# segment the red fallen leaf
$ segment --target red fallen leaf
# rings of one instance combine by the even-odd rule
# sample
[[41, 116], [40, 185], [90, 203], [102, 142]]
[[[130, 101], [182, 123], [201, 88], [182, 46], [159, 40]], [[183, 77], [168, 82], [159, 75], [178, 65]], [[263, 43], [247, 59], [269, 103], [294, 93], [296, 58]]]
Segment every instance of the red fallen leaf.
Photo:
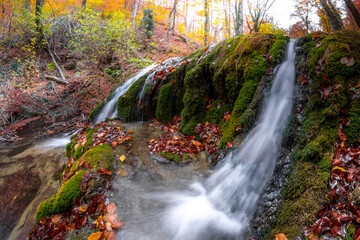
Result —
[[325, 101], [327, 99], [330, 93], [330, 90], [326, 89], [326, 91], [325, 89], [323, 94], [325, 95], [323, 97]]
[[325, 75], [322, 75], [323, 79], [326, 81], [330, 82], [329, 78]]
[[239, 126], [236, 127], [236, 132], [240, 132], [242, 128]]
[[233, 145], [232, 141], [231, 141], [227, 143], [227, 148], [231, 148]]
[[344, 140], [345, 142], [347, 138], [346, 138], [345, 134], [340, 131], [339, 132], [339, 136], [340, 140], [344, 142]]
[[98, 170], [98, 172], [101, 172], [107, 175], [110, 175], [111, 177], [112, 173], [111, 172], [104, 168], [100, 168], [102, 169]]
[[116, 240], [116, 236], [115, 232], [111, 230], [112, 231], [106, 230], [105, 231], [104, 236], [105, 240]]
[[85, 159], [81, 161], [79, 165], [80, 166], [82, 166], [86, 161], [86, 159]]
[[307, 83], [308, 83], [308, 81], [305, 76], [302, 75], [302, 77], [301, 75], [299, 79], [301, 83], [303, 85]]
[[112, 202], [111, 203], [107, 205], [105, 211], [108, 213], [113, 214], [115, 213], [117, 208], [115, 204]]
[[332, 165], [335, 166], [341, 166], [343, 162], [340, 160], [336, 158], [332, 159]]
[[100, 200], [99, 203], [98, 208], [98, 212], [101, 212], [104, 208], [105, 201], [105, 197], [103, 195], [102, 198], [98, 199]]
[[311, 36], [314, 38], [312, 39], [316, 39], [320, 37], [320, 35], [316, 34]]

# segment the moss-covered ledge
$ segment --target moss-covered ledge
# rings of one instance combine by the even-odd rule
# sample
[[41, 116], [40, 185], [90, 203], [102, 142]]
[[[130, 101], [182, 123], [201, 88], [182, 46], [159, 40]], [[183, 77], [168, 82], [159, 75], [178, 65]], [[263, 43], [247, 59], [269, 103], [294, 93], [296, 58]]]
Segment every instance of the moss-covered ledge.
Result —
[[[350, 135], [349, 139], [354, 144], [357, 140], [356, 133], [360, 131], [357, 119], [358, 114], [359, 98], [354, 93], [353, 89], [359, 83], [360, 39], [360, 33], [349, 31], [340, 31], [327, 36], [322, 33], [314, 33], [299, 39], [298, 44], [298, 66], [304, 69], [298, 77], [298, 84], [308, 86], [310, 95], [305, 105], [298, 106], [300, 118], [300, 129], [293, 140], [297, 143], [291, 156], [293, 163], [293, 169], [283, 193], [282, 203], [273, 226], [264, 239], [273, 239], [276, 234], [283, 233], [290, 239], [294, 239], [302, 234], [305, 228], [313, 224], [316, 219], [317, 211], [323, 207], [329, 200], [327, 196], [328, 191], [327, 182], [330, 175], [332, 158], [339, 128], [339, 120], [346, 118], [355, 120], [342, 130]], [[342, 58], [354, 58], [354, 64], [350, 66], [342, 63]], [[305, 74], [309, 69], [309, 75]], [[308, 83], [303, 79], [309, 79]]]

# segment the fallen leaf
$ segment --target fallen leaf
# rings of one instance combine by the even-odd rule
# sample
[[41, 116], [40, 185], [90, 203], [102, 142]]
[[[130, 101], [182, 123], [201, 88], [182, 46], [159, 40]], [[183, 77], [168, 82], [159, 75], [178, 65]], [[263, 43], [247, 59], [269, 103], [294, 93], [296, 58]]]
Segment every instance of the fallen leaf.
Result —
[[233, 145], [232, 141], [229, 141], [227, 144], [227, 148], [231, 148]]
[[343, 168], [338, 166], [334, 166], [332, 169], [332, 171], [339, 170], [343, 172], [347, 172], [346, 169]]
[[117, 208], [115, 204], [113, 203], [115, 202], [112, 202], [106, 206], [106, 212], [111, 213], [109, 214], [114, 214], [115, 213]]
[[88, 209], [88, 205], [86, 204], [85, 204], [81, 206], [80, 205], [79, 210], [80, 212], [84, 212]]
[[346, 139], [347, 139], [345, 134], [341, 132], [340, 131], [339, 136], [340, 140], [342, 141], [346, 141]]
[[102, 232], [98, 231], [100, 232], [93, 233], [86, 239], [88, 240], [99, 240], [101, 238], [102, 234]]
[[341, 59], [341, 63], [346, 65], [347, 66], [353, 66], [355, 62], [354, 63], [354, 58], [344, 57], [342, 58]]
[[282, 233], [278, 234], [275, 235], [275, 240], [287, 240], [287, 237]]
[[61, 215], [55, 215], [52, 219], [51, 221], [54, 223], [59, 223], [62, 217]]
[[119, 160], [122, 162], [124, 162], [125, 158], [126, 159], [125, 155], [123, 155], [119, 157]]
[[125, 170], [119, 170], [118, 173], [120, 176], [124, 177], [128, 175], [128, 172]]

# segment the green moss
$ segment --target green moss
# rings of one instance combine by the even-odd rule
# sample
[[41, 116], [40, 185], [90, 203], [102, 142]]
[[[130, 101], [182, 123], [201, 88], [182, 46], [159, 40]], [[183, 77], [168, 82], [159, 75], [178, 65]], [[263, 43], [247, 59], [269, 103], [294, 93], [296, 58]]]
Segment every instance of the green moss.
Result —
[[352, 240], [354, 236], [355, 231], [354, 224], [351, 224], [347, 230], [346, 236], [345, 239], [348, 240]]
[[360, 98], [355, 98], [352, 102], [352, 106], [351, 106], [349, 119], [350, 121], [350, 125], [344, 129], [344, 132], [348, 139], [349, 143], [354, 144], [360, 139]]
[[273, 239], [273, 236], [278, 233], [284, 233], [289, 239], [293, 239], [301, 233], [305, 227], [313, 223], [316, 219], [316, 213], [328, 200], [326, 196], [327, 188], [326, 181], [322, 175], [321, 170], [317, 169], [317, 165], [310, 163], [299, 163], [293, 171], [284, 191], [284, 198], [286, 199], [278, 213], [275, 222], [275, 228], [267, 235], [265, 239]]
[[156, 110], [156, 117], [159, 121], [164, 122], [169, 122], [172, 120], [176, 113], [176, 92], [173, 88], [173, 85], [170, 83], [161, 87], [157, 103]]
[[83, 154], [82, 159], [86, 160], [85, 165], [88, 165], [93, 164], [92, 171], [96, 171], [102, 168], [106, 168], [107, 170], [112, 171], [113, 169], [114, 156], [113, 155], [112, 149], [109, 145], [105, 143], [106, 144], [98, 145], [97, 146], [92, 148]]
[[217, 124], [220, 126], [222, 125], [224, 121], [223, 117], [224, 113], [232, 110], [232, 108], [230, 104], [227, 104], [220, 100], [216, 100], [212, 105], [207, 111], [205, 120], [208, 122], [212, 123]]
[[162, 152], [159, 154], [163, 157], [176, 163], [181, 163], [182, 161], [181, 157], [179, 155], [171, 153], [166, 153]]
[[81, 180], [86, 171], [81, 171], [75, 175], [61, 186], [57, 193], [55, 195], [44, 201], [40, 204], [37, 210], [36, 217], [36, 221], [43, 217], [50, 216], [54, 214], [64, 212], [70, 210], [73, 205], [76, 198], [80, 196], [81, 192], [80, 183], [81, 185]]
[[139, 94], [142, 88], [146, 78], [148, 74], [142, 77], [133, 84], [126, 93], [125, 95], [119, 97], [117, 104], [117, 108], [119, 116], [125, 121], [131, 121], [136, 119], [136, 115], [138, 107], [137, 101], [138, 97]]
[[95, 117], [101, 110], [105, 104], [106, 103], [102, 102], [100, 103], [90, 112], [89, 117], [89, 118], [92, 122]]
[[273, 62], [278, 64], [281, 63], [282, 60], [286, 49], [286, 46], [289, 40], [289, 38], [279, 34], [280, 35], [276, 35], [275, 42], [274, 42], [270, 51], [270, 53]]

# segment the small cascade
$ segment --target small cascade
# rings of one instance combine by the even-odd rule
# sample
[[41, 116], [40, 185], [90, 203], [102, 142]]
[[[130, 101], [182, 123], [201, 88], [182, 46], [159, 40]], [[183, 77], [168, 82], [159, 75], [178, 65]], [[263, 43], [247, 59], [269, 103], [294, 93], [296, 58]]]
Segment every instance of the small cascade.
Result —
[[295, 41], [292, 40], [288, 45], [286, 58], [277, 72], [268, 98], [265, 102], [256, 127], [251, 131], [238, 150], [231, 153], [225, 158], [214, 173], [202, 183], [194, 183], [188, 191], [169, 195], [167, 200], [171, 202], [162, 214], [162, 221], [167, 239], [180, 240], [219, 239], [245, 239], [249, 228], [250, 221], [255, 213], [258, 201], [266, 184], [273, 174], [279, 148], [282, 138], [282, 132], [284, 128], [292, 107], [295, 78]]
[[140, 115], [142, 111], [144, 93], [146, 88], [146, 86], [150, 85], [153, 86], [156, 84], [156, 80], [159, 79], [163, 80], [163, 78], [165, 78], [167, 74], [180, 66], [182, 62], [183, 57], [172, 57], [174, 58], [170, 58], [159, 64], [153, 70], [151, 74], [147, 77], [143, 86], [138, 96], [137, 105], [138, 109], [137, 110], [138, 115]]
[[105, 120], [107, 118], [113, 118], [117, 117], [117, 111], [116, 107], [118, 98], [126, 93], [134, 82], [135, 82], [140, 78], [156, 67], [156, 65], [155, 64], [145, 68], [138, 73], [134, 76], [129, 79], [123, 84], [114, 91], [109, 98], [108, 102], [104, 105], [100, 112], [97, 115], [94, 120], [94, 124], [96, 124], [100, 122]]

